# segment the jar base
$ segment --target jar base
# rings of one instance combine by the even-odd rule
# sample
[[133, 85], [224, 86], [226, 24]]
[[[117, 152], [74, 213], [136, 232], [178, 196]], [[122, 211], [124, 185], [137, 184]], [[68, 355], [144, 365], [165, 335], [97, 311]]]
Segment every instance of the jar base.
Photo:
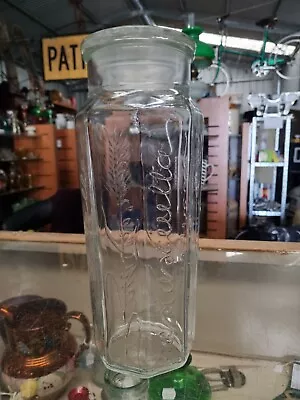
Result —
[[[183, 356], [183, 351], [181, 343], [179, 339], [170, 328], [163, 324], [143, 320], [137, 317], [129, 323], [121, 327], [112, 337], [109, 343], [108, 350], [108, 360], [105, 360], [111, 370], [117, 370], [118, 365], [126, 365], [126, 370], [130, 373], [135, 374], [143, 378], [149, 378], [153, 376], [161, 374], [180, 367], [187, 361]], [[170, 366], [166, 371], [166, 365]]]
[[105, 382], [101, 397], [102, 400], [107, 400], [111, 399], [118, 400], [148, 400], [148, 380], [141, 379], [135, 376], [131, 375], [126, 375], [107, 370], [105, 373]]

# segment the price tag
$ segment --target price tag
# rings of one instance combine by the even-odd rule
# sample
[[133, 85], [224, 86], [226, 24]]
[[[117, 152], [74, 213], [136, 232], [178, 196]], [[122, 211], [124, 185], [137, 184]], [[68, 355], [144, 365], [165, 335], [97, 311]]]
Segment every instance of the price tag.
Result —
[[174, 400], [176, 397], [176, 392], [174, 388], [164, 388], [162, 392], [162, 400]]
[[295, 363], [294, 362], [292, 371], [291, 388], [293, 389], [300, 390], [300, 364]]

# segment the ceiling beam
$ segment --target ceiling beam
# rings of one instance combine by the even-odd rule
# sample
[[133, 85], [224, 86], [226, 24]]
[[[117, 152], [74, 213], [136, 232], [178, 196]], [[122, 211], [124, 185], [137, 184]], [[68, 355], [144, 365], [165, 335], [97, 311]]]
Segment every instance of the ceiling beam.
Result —
[[[145, 14], [151, 17], [157, 17], [169, 21], [173, 20], [178, 21], [182, 21], [182, 25], [184, 26], [187, 19], [187, 14], [179, 11], [175, 11], [160, 9], [153, 10], [151, 9], [146, 9], [142, 10], [134, 10], [122, 11], [102, 20], [101, 23], [94, 27], [97, 29], [102, 29], [109, 26], [120, 24], [125, 20], [141, 16]], [[262, 29], [256, 25], [256, 21], [229, 18], [226, 22], [228, 27], [243, 31], [256, 32], [262, 33]], [[218, 31], [218, 25], [214, 16], [202, 13], [195, 13], [195, 23], [200, 26], [203, 25], [215, 28], [214, 31]], [[290, 25], [279, 20], [273, 32], [274, 34], [283, 35], [289, 34], [300, 30], [300, 25]]]
[[[250, 31], [257, 32], [262, 32], [262, 28], [256, 26], [256, 21], [239, 19], [229, 17], [226, 21], [226, 25], [233, 28]], [[167, 19], [168, 20], [186, 21], [187, 15], [183, 13], [169, 10], [161, 9], [156, 9], [154, 10], [145, 10], [149, 15]], [[274, 34], [290, 34], [294, 32], [298, 32], [300, 29], [300, 24], [290, 24], [283, 22], [279, 19], [279, 20], [274, 30]], [[217, 29], [218, 27], [215, 16], [203, 13], [195, 13], [195, 23], [200, 25], [204, 25], [213, 26]]]
[[3, 2], [13, 9], [19, 12], [19, 13], [23, 15], [33, 22], [42, 27], [47, 31], [53, 35], [57, 35], [57, 32], [53, 29], [46, 25], [38, 19], [33, 16], [19, 6], [18, 6], [11, 2], [11, 0], [3, 0]]
[[147, 10], [143, 11], [139, 10], [129, 10], [125, 11], [121, 11], [117, 13], [116, 13], [112, 16], [105, 18], [101, 19], [101, 23], [96, 26], [96, 29], [101, 29], [120, 24], [126, 20], [140, 17], [145, 14], [151, 16], [152, 13]]
[[[122, 11], [118, 13], [116, 13], [112, 16], [102, 19], [100, 24], [99, 21], [93, 28], [95, 29], [89, 29], [88, 28], [87, 33], [113, 26], [120, 24], [125, 20], [137, 17], [139, 17], [144, 13], [141, 11], [134, 10], [128, 11], [130, 10], [126, 11]], [[70, 27], [76, 24], [76, 21], [54, 28], [58, 32], [62, 30]]]
[[[232, 19], [226, 19], [226, 26], [230, 28], [240, 29], [240, 30], [256, 32], [263, 32], [262, 28], [257, 26], [255, 21]], [[300, 25], [293, 25], [282, 23], [279, 21], [276, 25], [275, 29], [270, 32], [272, 34], [284, 35], [299, 31]], [[203, 24], [211, 26], [217, 26], [216, 22], [209, 20], [197, 19], [196, 15], [196, 23]]]
[[277, 1], [274, 7], [272, 15], [273, 18], [276, 18], [280, 7], [282, 3], [282, 0], [277, 0]]
[[141, 2], [140, 0], [127, 0], [129, 4], [130, 4], [133, 6], [134, 10], [141, 12], [141, 16], [140, 16], [143, 23], [147, 25], [153, 25], [155, 26], [156, 24], [149, 14], [148, 13], [144, 6]]
[[83, 5], [82, 4], [80, 8], [82, 12], [89, 20], [89, 21], [96, 25], [100, 24], [99, 23], [99, 20], [98, 22], [92, 13], [91, 13], [89, 9], [88, 9]]
[[180, 10], [184, 13], [188, 13], [187, 1], [185, 0], [179, 0], [180, 6]]

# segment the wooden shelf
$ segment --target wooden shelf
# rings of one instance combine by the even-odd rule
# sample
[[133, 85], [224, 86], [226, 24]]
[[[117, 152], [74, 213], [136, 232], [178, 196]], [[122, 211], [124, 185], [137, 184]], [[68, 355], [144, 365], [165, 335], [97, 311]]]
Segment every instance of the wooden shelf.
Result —
[[64, 102], [60, 102], [56, 101], [52, 103], [55, 107], [60, 108], [66, 112], [76, 113], [78, 111], [73, 107], [68, 104], [70, 103]]
[[25, 96], [21, 93], [9, 93], [9, 96], [14, 97], [20, 98], [24, 100], [25, 98]]
[[0, 159], [0, 162], [2, 163], [6, 163], [23, 162], [39, 161], [43, 160], [42, 158], [38, 157], [34, 158], [20, 158], [8, 160], [4, 160]]
[[268, 217], [276, 217], [276, 216], [280, 217], [281, 215], [281, 211], [264, 210], [253, 210], [253, 215], [257, 216]]
[[30, 174], [34, 180], [33, 183], [36, 188], [40, 186], [44, 188], [34, 193], [34, 198], [38, 200], [47, 199], [57, 192], [58, 188], [58, 177], [57, 162], [56, 143], [55, 139], [56, 129], [54, 124], [37, 124], [32, 126], [34, 126], [36, 130], [36, 136], [38, 140], [30, 140], [25, 136], [15, 136], [14, 145], [14, 150], [17, 151], [25, 148], [34, 154], [38, 154], [38, 157], [34, 159], [17, 160], [16, 163], [23, 166], [22, 167], [24, 174]]
[[230, 101], [230, 96], [224, 96], [221, 98], [213, 97], [200, 99], [199, 104], [200, 109], [203, 114], [206, 127], [205, 140], [205, 157], [210, 165], [214, 165], [214, 172], [208, 183], [202, 187], [202, 192], [205, 193], [206, 208], [206, 236], [211, 239], [225, 239], [227, 235], [228, 219], [228, 198], [229, 176], [229, 170], [228, 166], [230, 134], [228, 126], [229, 120]]
[[36, 135], [28, 135], [24, 133], [20, 133], [22, 134], [7, 134], [2, 136], [4, 136], [11, 137], [15, 139], [20, 138], [25, 138], [34, 139], [38, 138], [38, 135], [34, 134]]
[[[22, 139], [26, 138], [31, 139], [36, 139], [42, 136], [43, 136], [43, 134], [39, 135], [35, 134], [33, 135], [29, 135], [25, 133], [18, 134], [14, 134], [10, 132], [11, 133], [4, 133], [0, 134], [0, 139], [1, 137], [5, 138]], [[45, 133], [44, 135], [46, 135]]]
[[254, 163], [255, 167], [265, 168], [269, 168], [271, 167], [275, 168], [276, 167], [284, 167], [284, 161], [279, 161], [281, 162], [256, 162]]
[[0, 163], [10, 163], [17, 162], [17, 158], [16, 160], [10, 159], [12, 160], [6, 160], [0, 159]]
[[33, 186], [35, 187], [27, 188], [12, 190], [8, 191], [0, 192], [0, 197], [10, 196], [18, 194], [22, 194], [28, 192], [44, 189], [44, 186]]
[[40, 161], [44, 160], [40, 157], [36, 157], [34, 158], [20, 158], [16, 160], [22, 162], [38, 161]]
[[218, 186], [215, 184], [205, 184], [204, 186], [203, 184], [201, 191], [206, 192], [218, 191]]
[[56, 141], [58, 138], [61, 142], [61, 147], [57, 149], [58, 159], [58, 166], [59, 186], [62, 188], [79, 188], [79, 176], [78, 165], [77, 142], [77, 135], [75, 129], [62, 129], [60, 130], [56, 130]]

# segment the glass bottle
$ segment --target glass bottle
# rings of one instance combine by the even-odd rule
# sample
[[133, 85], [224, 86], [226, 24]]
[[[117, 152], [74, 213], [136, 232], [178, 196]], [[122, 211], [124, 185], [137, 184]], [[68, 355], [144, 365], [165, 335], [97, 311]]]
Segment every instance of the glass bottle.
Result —
[[10, 167], [8, 179], [9, 181], [9, 190], [13, 190], [18, 188], [18, 178], [17, 180], [18, 174], [18, 170], [16, 164], [13, 162], [11, 162]]
[[184, 34], [172, 29], [149, 26], [125, 26], [100, 31], [89, 36], [83, 43], [82, 50], [88, 70], [89, 100], [77, 117], [76, 124], [79, 140], [81, 170], [80, 174], [90, 279], [91, 295], [96, 343], [106, 367], [116, 372], [136, 375], [140, 378], [148, 378], [183, 366], [187, 360], [194, 335], [199, 227], [200, 179], [202, 156], [202, 114], [189, 98], [190, 67], [194, 52], [194, 42]]
[[13, 135], [19, 135], [21, 132], [19, 122], [14, 111], [10, 110], [8, 110], [7, 113], [8, 122], [10, 126], [11, 131]]

